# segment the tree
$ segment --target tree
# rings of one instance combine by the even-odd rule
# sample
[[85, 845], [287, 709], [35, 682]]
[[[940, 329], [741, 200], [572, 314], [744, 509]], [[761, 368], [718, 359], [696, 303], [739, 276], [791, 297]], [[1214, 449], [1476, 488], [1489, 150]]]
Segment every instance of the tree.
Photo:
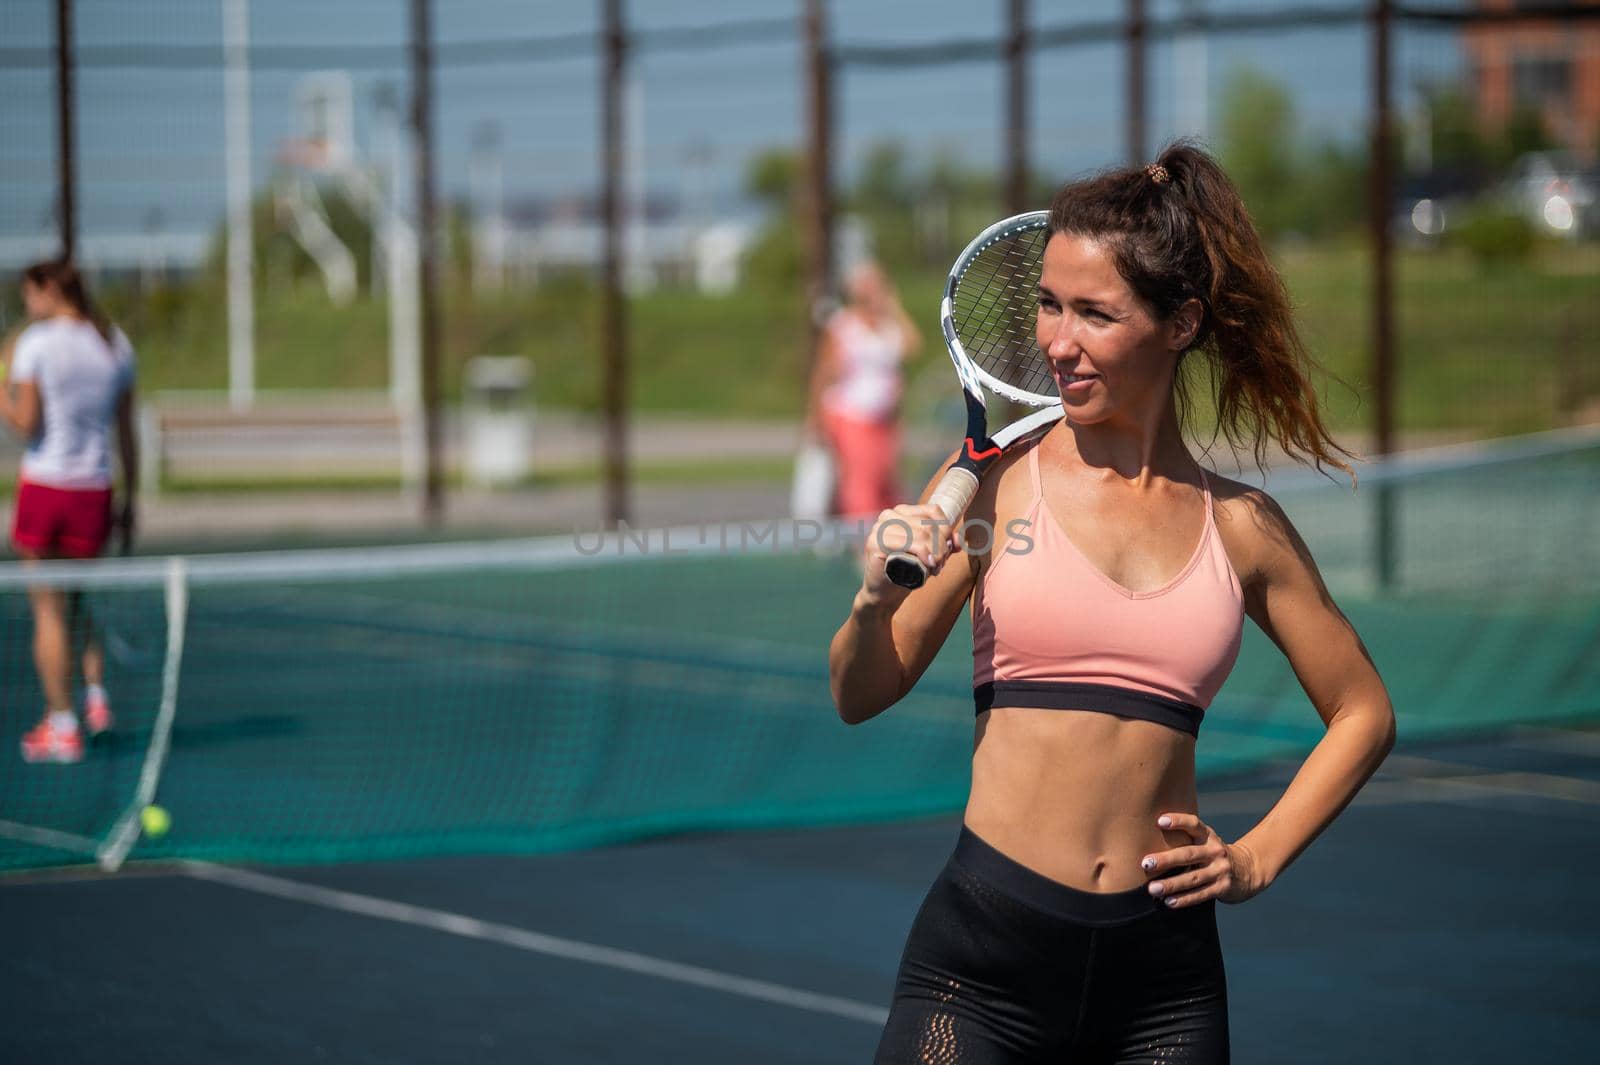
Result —
[[1240, 68], [1229, 77], [1223, 93], [1220, 158], [1250, 210], [1258, 229], [1270, 239], [1296, 228], [1292, 198], [1286, 194], [1292, 187], [1297, 171], [1293, 141], [1295, 119], [1292, 99], [1286, 89], [1265, 75], [1249, 68]]
[[748, 193], [768, 208], [770, 217], [764, 230], [746, 254], [745, 271], [749, 281], [760, 286], [798, 291], [804, 280], [805, 271], [796, 222], [800, 167], [800, 159], [797, 153], [789, 150], [773, 149], [762, 153], [751, 160], [745, 175], [745, 187]]
[[1261, 73], [1244, 67], [1234, 72], [1224, 89], [1220, 157], [1264, 237], [1272, 241], [1290, 234], [1324, 238], [1352, 228], [1364, 217], [1364, 182], [1368, 163], [1365, 150], [1328, 139], [1313, 141], [1297, 136], [1297, 118], [1290, 93], [1285, 87]]
[[792, 209], [797, 188], [800, 159], [795, 151], [784, 149], [770, 149], [758, 155], [750, 162], [744, 182], [747, 193], [768, 207], [785, 211]]
[[916, 205], [924, 199], [925, 178], [909, 173], [906, 153], [902, 145], [892, 139], [874, 143], [866, 150], [853, 185], [846, 193], [845, 201], [853, 212], [864, 220], [871, 230], [874, 256], [892, 269], [909, 264], [916, 259], [917, 240], [914, 214]]
[[1427, 84], [1418, 89], [1427, 118], [1430, 160], [1432, 168], [1477, 174], [1484, 174], [1503, 169], [1528, 152], [1558, 147], [1539, 111], [1525, 106], [1518, 106], [1501, 127], [1486, 129], [1470, 95], [1459, 87], [1447, 84]]

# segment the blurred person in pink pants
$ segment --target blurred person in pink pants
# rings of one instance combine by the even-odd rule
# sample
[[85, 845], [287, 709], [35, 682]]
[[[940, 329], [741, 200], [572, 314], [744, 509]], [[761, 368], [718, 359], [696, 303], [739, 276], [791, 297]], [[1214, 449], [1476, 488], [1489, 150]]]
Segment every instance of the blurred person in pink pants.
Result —
[[844, 517], [872, 517], [903, 500], [897, 472], [901, 439], [899, 408], [902, 390], [902, 364], [916, 352], [921, 340], [905, 311], [891, 282], [877, 264], [866, 261], [850, 270], [845, 283], [846, 302], [827, 322], [811, 379], [807, 417], [807, 436], [824, 435], [834, 454], [837, 470], [835, 509]]

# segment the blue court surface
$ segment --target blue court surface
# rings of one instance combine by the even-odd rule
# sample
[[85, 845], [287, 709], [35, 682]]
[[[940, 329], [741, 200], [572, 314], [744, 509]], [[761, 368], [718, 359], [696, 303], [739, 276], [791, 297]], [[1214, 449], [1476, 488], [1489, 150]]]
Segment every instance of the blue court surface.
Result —
[[[297, 867], [135, 863], [114, 877], [62, 869], [0, 877], [0, 1062], [504, 1062], [863, 1063], [871, 1059], [906, 929], [958, 830], [953, 818], [873, 827], [696, 835], [551, 856], [454, 858]], [[1590, 1060], [1600, 1029], [1600, 939], [1584, 900], [1600, 869], [1600, 731], [1521, 728], [1465, 743], [1400, 749], [1352, 808], [1270, 891], [1247, 904], [1219, 910], [1230, 978], [1234, 1059], [1240, 1062], [1569, 1062]], [[1201, 810], [1227, 839], [1238, 835], [1276, 798], [1290, 766], [1206, 786]]]

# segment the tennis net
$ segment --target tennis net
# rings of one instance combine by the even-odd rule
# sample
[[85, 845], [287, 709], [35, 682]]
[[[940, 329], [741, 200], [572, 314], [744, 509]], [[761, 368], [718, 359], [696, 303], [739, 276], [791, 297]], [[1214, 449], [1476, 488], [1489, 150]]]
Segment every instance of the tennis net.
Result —
[[[0, 775], [0, 870], [131, 857], [299, 863], [441, 853], [530, 852], [578, 847], [666, 832], [877, 820], [954, 811], [965, 797], [971, 746], [970, 646], [963, 621], [912, 696], [863, 728], [844, 729], [830, 710], [825, 649], [858, 580], [851, 557], [809, 543], [849, 542], [851, 530], [751, 523], [492, 543], [0, 567], [0, 687], [11, 768]], [[1312, 477], [1283, 478], [1271, 490], [1294, 519], [1389, 683], [1405, 739], [1600, 716], [1600, 536], [1600, 433], [1563, 433], [1398, 462], [1364, 471], [1359, 492]], [[116, 726], [79, 765], [22, 765], [14, 743], [43, 705], [30, 658], [28, 587], [46, 583], [79, 590], [103, 635]], [[1199, 749], [1202, 775], [1247, 768], [1309, 749], [1322, 727], [1280, 655], [1249, 625], [1239, 665], [1208, 714]], [[172, 830], [160, 839], [140, 836], [137, 811], [152, 801], [171, 810]], [[1393, 545], [1386, 573], [1375, 565], [1379, 500], [1388, 510]]]

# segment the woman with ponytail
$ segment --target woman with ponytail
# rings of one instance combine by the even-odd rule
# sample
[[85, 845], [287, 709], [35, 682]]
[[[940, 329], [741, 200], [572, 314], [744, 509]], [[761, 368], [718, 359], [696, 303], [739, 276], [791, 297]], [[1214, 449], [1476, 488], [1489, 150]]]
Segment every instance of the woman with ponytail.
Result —
[[[24, 560], [95, 557], [102, 553], [114, 526], [127, 546], [131, 539], [138, 472], [133, 417], [134, 354], [126, 336], [96, 312], [77, 269], [66, 261], [36, 263], [22, 273], [22, 295], [30, 323], [0, 354], [0, 418], [26, 442], [11, 532], [13, 545]], [[34, 657], [46, 703], [42, 720], [21, 738], [22, 755], [27, 761], [70, 763], [82, 760], [85, 745], [72, 696], [73, 643], [83, 641], [82, 668], [85, 690], [83, 724], [91, 736], [109, 730], [113, 721], [104, 685], [102, 648], [81, 595], [42, 585], [29, 590], [34, 623]], [[114, 514], [109, 439], [115, 425], [125, 492]]]
[[[1268, 445], [1318, 468], [1352, 469], [1324, 424], [1286, 292], [1231, 181], [1203, 149], [1179, 141], [1148, 166], [1110, 171], [1066, 186], [1054, 198], [1038, 296], [1037, 341], [1059, 387], [1067, 416], [1034, 443], [1007, 454], [989, 471], [969, 512], [970, 528], [994, 529], [993, 540], [950, 555], [922, 588], [910, 593], [889, 582], [874, 558], [829, 654], [838, 712], [853, 724], [883, 711], [911, 689], [969, 602], [973, 626], [976, 739], [970, 796], [955, 850], [910, 930], [878, 1063], [1145, 1062], [1217, 1063], [1229, 1060], [1226, 989], [1213, 905], [1243, 902], [1267, 888], [1354, 796], [1392, 747], [1395, 721], [1384, 685], [1288, 518], [1265, 492], [1204, 470], [1184, 432], [1189, 391], [1208, 386], [1220, 433], [1264, 462]], [[1202, 715], [1234, 664], [1247, 616], [1283, 651], [1326, 727], [1323, 737], [1270, 813], [1238, 839], [1226, 841], [1198, 816], [1194, 753]], [[939, 557], [924, 519], [940, 520], [926, 503], [897, 507], [880, 518], [924, 531], [912, 550]]]

